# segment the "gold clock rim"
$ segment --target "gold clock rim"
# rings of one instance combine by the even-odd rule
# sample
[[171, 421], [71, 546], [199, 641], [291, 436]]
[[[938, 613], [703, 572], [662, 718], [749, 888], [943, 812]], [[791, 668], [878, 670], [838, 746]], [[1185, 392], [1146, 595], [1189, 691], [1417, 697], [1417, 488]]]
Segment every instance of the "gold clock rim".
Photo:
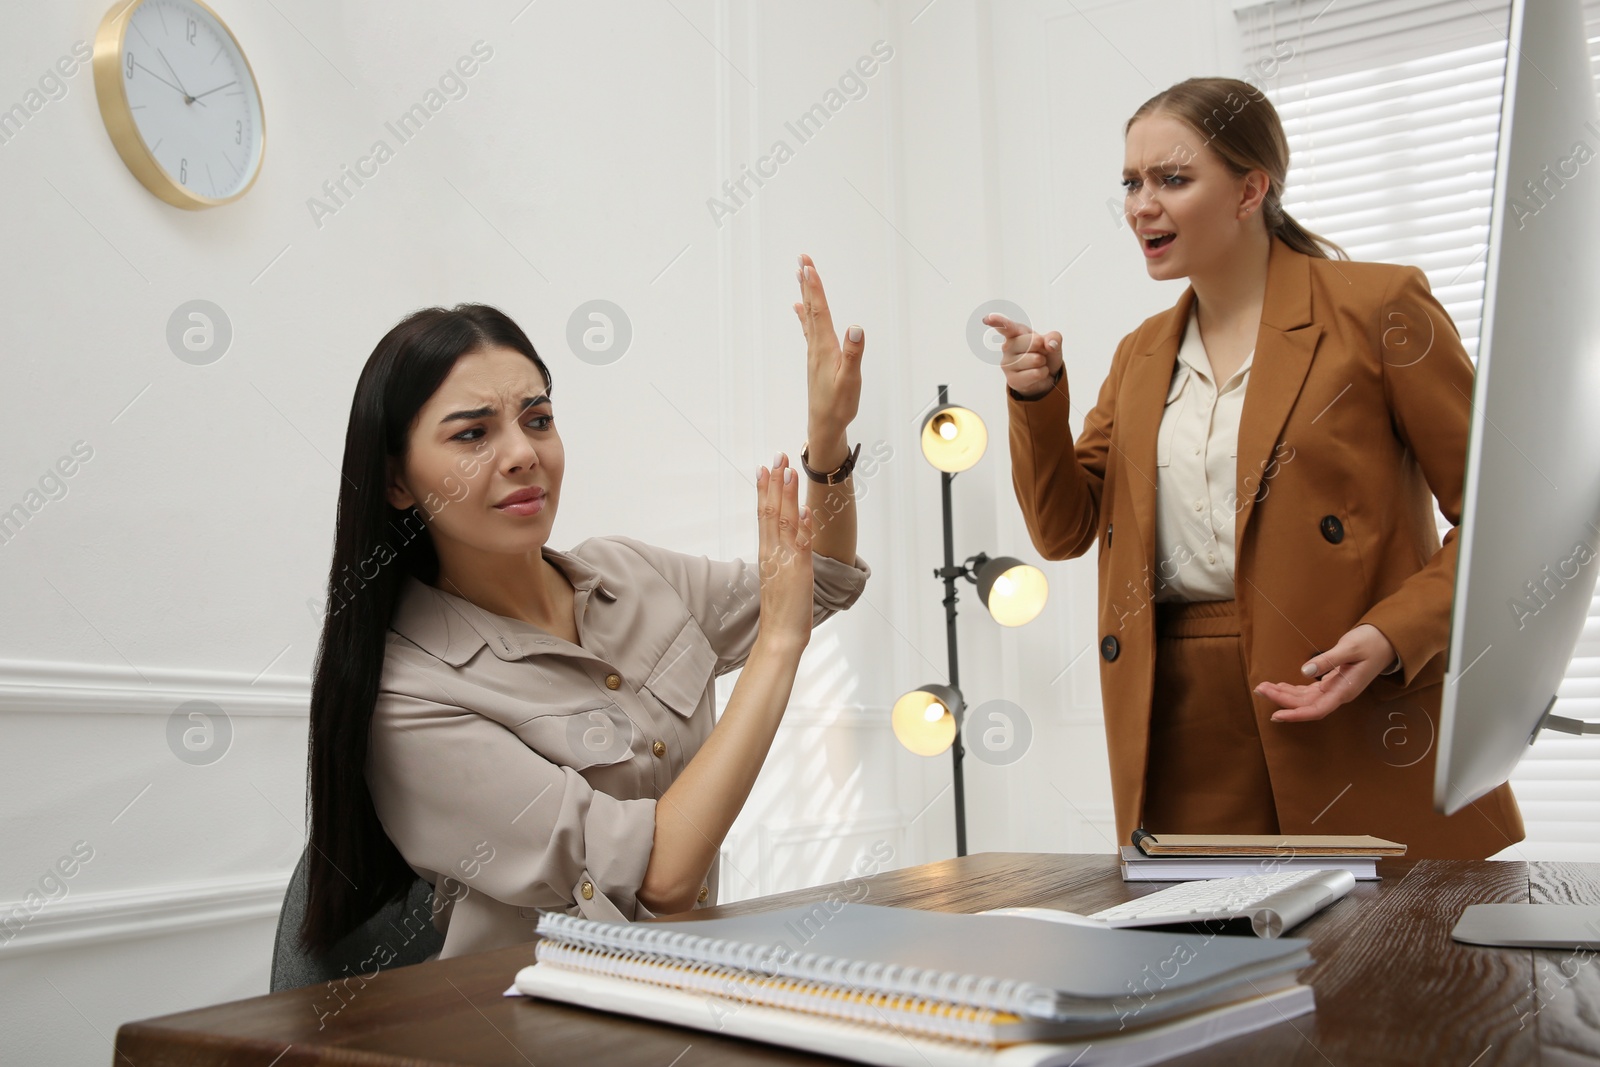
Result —
[[244, 186], [228, 197], [215, 198], [192, 192], [171, 176], [152, 154], [134, 122], [121, 75], [126, 32], [133, 13], [146, 0], [118, 0], [107, 12], [97, 29], [93, 49], [92, 68], [99, 110], [110, 139], [124, 163], [145, 188], [165, 202], [187, 210], [200, 210], [230, 203], [244, 196], [259, 178], [266, 151], [266, 118], [259, 85], [247, 54], [226, 22], [203, 0], [186, 0], [208, 13], [234, 44], [251, 80], [259, 107], [260, 129], [256, 165]]

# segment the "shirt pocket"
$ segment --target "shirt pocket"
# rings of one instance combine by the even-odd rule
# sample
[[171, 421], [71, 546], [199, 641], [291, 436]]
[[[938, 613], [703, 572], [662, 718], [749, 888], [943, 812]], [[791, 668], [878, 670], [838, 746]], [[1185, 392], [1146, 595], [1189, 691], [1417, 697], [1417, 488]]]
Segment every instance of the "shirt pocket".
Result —
[[660, 658], [643, 685], [658, 701], [684, 719], [691, 718], [711, 682], [717, 659], [715, 651], [696, 620], [690, 616]]
[[514, 732], [528, 745], [553, 763], [580, 771], [595, 767], [613, 765], [631, 758], [636, 731], [631, 720], [615, 701], [596, 701], [585, 707], [552, 711], [531, 717], [516, 727]]
[[1192, 373], [1182, 364], [1171, 381], [1158, 431], [1157, 444], [1157, 465], [1164, 468], [1170, 465], [1175, 440], [1184, 408], [1184, 400]]

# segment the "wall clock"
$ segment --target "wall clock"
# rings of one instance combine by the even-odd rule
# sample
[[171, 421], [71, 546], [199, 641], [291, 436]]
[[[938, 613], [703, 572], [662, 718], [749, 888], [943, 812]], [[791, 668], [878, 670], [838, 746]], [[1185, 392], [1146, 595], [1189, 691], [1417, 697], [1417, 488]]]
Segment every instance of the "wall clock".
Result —
[[244, 51], [223, 21], [202, 0], [119, 0], [102, 19], [93, 46], [93, 73], [101, 116], [115, 148], [130, 171], [152, 194], [177, 207], [196, 211], [237, 200], [252, 186], [260, 170], [265, 144], [264, 116], [257, 84]]

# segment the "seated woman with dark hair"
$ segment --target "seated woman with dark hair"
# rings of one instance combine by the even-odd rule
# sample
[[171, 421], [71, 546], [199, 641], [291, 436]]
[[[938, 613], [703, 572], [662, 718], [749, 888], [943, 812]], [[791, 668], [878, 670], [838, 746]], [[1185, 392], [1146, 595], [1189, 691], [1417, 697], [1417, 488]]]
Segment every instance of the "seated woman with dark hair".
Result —
[[[417, 311], [378, 343], [358, 380], [347, 432], [329, 596], [311, 699], [308, 903], [301, 938], [322, 953], [421, 876], [435, 885], [446, 957], [531, 939], [540, 908], [630, 921], [715, 902], [717, 853], [769, 750], [812, 627], [857, 600], [871, 571], [857, 555], [848, 427], [858, 408], [863, 334], [854, 326], [841, 346], [813, 265], [802, 256], [800, 318], [808, 341], [808, 506], [799, 505], [800, 476], [782, 453], [756, 477], [760, 565], [688, 555], [620, 536], [589, 538], [566, 552], [547, 547], [562, 492], [564, 450], [553, 416], [551, 374], [521, 329], [496, 308], [468, 304]], [[744, 667], [720, 719], [714, 718], [714, 677]]]

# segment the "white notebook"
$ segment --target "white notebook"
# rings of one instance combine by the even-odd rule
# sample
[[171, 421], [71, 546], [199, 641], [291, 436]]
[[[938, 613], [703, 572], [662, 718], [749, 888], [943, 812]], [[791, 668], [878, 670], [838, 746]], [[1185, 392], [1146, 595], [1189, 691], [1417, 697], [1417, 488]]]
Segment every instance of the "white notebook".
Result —
[[[610, 953], [544, 940], [536, 945], [537, 964], [518, 973], [517, 986], [527, 983], [543, 988], [546, 982], [558, 985], [565, 973], [575, 972], [702, 995], [722, 1003], [706, 1008], [713, 1021], [731, 1012], [730, 1002], [761, 1005], [891, 1029], [899, 1033], [995, 1046], [1024, 1042], [1100, 1036], [1141, 1025], [1142, 1004], [1128, 1002], [1125, 1016], [1114, 1025], [1103, 1022], [1053, 1021], [952, 1001], [872, 991], [844, 984], [802, 980], [707, 964], [689, 964], [639, 953]], [[1296, 986], [1292, 974], [1257, 979], [1247, 990], [1224, 989], [1190, 1004], [1184, 1015], [1224, 1007]]]
[[542, 963], [521, 969], [507, 995], [520, 994], [821, 1054], [884, 1067], [1141, 1067], [1294, 1019], [1315, 1009], [1311, 988], [1293, 984], [1276, 992], [1124, 1032], [1074, 1040], [1017, 1043], [998, 1048], [924, 1036], [887, 1026], [843, 1020], [553, 967]]
[[1215, 935], [1067, 927], [1030, 918], [945, 913], [859, 904], [816, 905], [718, 919], [657, 923], [604, 922], [551, 912], [540, 917], [537, 963], [517, 975], [516, 990], [566, 1000], [560, 989], [592, 987], [591, 978], [646, 1006], [658, 992], [697, 998], [708, 1029], [722, 1030], [721, 1017], [756, 1007], [815, 1020], [825, 1016], [898, 1035], [992, 1046], [1108, 1036], [1187, 1018], [1218, 1019], [1247, 1016], [1267, 997], [1309, 1010], [1309, 992], [1294, 983], [1294, 973], [1310, 962], [1305, 941], [1220, 938]]
[[852, 903], [820, 904], [696, 921], [630, 923], [592, 920], [561, 913], [543, 913], [537, 926], [541, 938], [602, 952], [643, 953], [696, 965], [719, 965], [748, 971], [999, 1010], [1050, 1021], [1117, 1022], [1135, 1002], [1146, 1018], [1203, 1001], [1216, 992], [1301, 968], [1309, 963], [1308, 940], [1220, 938], [1198, 934], [1069, 926], [1019, 917], [962, 914]]

